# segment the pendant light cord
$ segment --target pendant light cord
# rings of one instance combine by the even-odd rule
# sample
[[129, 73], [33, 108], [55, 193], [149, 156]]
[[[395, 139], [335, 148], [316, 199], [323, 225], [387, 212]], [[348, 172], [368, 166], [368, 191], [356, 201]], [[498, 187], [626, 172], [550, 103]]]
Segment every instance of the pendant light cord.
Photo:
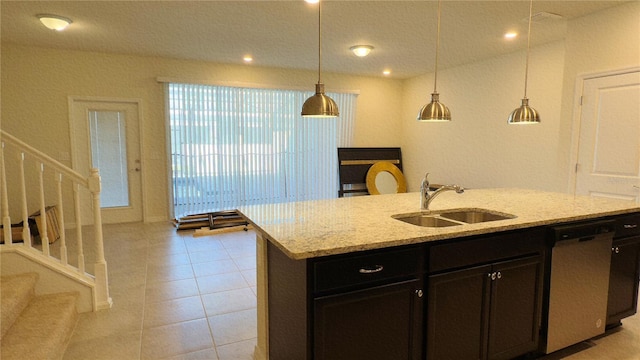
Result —
[[438, 3], [437, 25], [437, 29], [436, 50], [435, 63], [434, 84], [434, 93], [437, 93], [437, 82], [438, 62], [439, 58], [440, 36], [440, 28], [441, 6], [441, 0], [439, 0]]
[[322, 48], [321, 26], [321, 8], [322, 0], [318, 1], [318, 38], [318, 69], [318, 82], [320, 85], [321, 81], [321, 62], [322, 52], [321, 48]]
[[527, 47], [526, 62], [525, 71], [524, 92], [524, 97], [526, 100], [527, 96], [527, 92], [528, 72], [529, 63], [530, 51], [531, 26], [532, 18], [532, 10], [533, 0], [530, 1], [529, 14], [528, 28]]

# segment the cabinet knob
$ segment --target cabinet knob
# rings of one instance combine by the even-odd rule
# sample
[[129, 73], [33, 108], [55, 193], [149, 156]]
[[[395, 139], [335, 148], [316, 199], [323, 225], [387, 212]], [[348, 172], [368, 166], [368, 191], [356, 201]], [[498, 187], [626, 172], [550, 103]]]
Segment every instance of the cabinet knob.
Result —
[[620, 250], [619, 247], [616, 246], [615, 248], [612, 248], [612, 250], [615, 254], [619, 254]]
[[423, 296], [423, 290], [421, 289], [419, 289], [415, 291], [417, 296], [420, 298], [424, 297]]
[[497, 272], [497, 278], [500, 279], [502, 278], [502, 276], [501, 272]]
[[495, 272], [491, 272], [493, 273], [488, 274], [488, 277], [492, 279], [490, 280], [495, 280], [497, 276], [497, 273]]

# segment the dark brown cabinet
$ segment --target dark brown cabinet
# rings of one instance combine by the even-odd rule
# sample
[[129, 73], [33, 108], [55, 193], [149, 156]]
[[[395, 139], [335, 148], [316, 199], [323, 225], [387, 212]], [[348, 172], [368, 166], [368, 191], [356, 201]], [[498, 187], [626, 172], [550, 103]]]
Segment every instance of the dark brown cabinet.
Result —
[[412, 245], [301, 260], [290, 259], [273, 245], [268, 244], [268, 282], [269, 354], [272, 359], [319, 360], [361, 360], [379, 359], [384, 360], [424, 360], [424, 279], [426, 250], [424, 245]]
[[418, 246], [407, 247], [325, 258], [313, 261], [314, 285], [313, 312], [313, 358], [317, 360], [392, 359], [403, 360], [422, 359], [423, 325], [424, 247]]
[[510, 359], [520, 355], [535, 351], [538, 345], [540, 317], [541, 313], [541, 300], [542, 266], [541, 255], [527, 258], [499, 263], [493, 266], [493, 272], [497, 273], [496, 279], [491, 282], [491, 294], [487, 359]]
[[[427, 298], [427, 325], [426, 356], [427, 360], [464, 360], [509, 359], [537, 351], [541, 319], [543, 272], [544, 240], [543, 232], [531, 231], [527, 233], [516, 233], [485, 237], [458, 243], [433, 247], [430, 252]], [[452, 256], [457, 253], [466, 255]]]
[[508, 261], [430, 276], [428, 282], [427, 359], [434, 360], [449, 359], [453, 360], [474, 359], [509, 359], [537, 350], [540, 313], [540, 285], [542, 273], [542, 263], [540, 255], [526, 258]]
[[607, 309], [607, 327], [614, 327], [621, 324], [621, 320], [629, 316], [634, 315], [637, 311], [639, 283], [640, 279], [640, 214], [617, 218], [616, 224], [616, 236], [613, 241], [613, 245], [611, 251], [611, 268], [609, 286]]
[[422, 352], [423, 299], [422, 278], [404, 282], [376, 287], [368, 289], [318, 298], [314, 300], [314, 359], [346, 360], [361, 359], [420, 359]]

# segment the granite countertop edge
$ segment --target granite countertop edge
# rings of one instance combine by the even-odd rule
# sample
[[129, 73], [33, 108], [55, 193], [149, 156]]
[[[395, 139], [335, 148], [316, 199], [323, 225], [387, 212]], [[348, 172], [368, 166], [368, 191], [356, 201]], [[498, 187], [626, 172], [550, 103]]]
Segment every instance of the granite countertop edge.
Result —
[[432, 204], [432, 212], [454, 209], [483, 209], [515, 215], [515, 219], [511, 219], [439, 228], [428, 228], [409, 224], [393, 219], [391, 215], [414, 213], [419, 213], [419, 193], [394, 194], [274, 204], [245, 206], [237, 210], [254, 227], [255, 231], [282, 251], [290, 258], [296, 260], [436, 241], [579, 221], [640, 212], [640, 205], [634, 202], [524, 189], [473, 189], [459, 195], [452, 192], [444, 192]]

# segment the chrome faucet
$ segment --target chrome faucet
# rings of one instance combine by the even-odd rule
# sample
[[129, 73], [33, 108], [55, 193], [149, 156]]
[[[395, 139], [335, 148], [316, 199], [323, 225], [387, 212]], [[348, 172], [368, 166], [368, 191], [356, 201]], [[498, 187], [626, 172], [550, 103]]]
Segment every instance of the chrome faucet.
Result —
[[428, 210], [430, 204], [436, 196], [445, 191], [451, 190], [455, 190], [459, 194], [464, 192], [464, 188], [460, 186], [456, 185], [445, 185], [440, 187], [436, 190], [431, 193], [429, 189], [429, 185], [428, 177], [429, 173], [426, 173], [421, 185], [421, 210]]

